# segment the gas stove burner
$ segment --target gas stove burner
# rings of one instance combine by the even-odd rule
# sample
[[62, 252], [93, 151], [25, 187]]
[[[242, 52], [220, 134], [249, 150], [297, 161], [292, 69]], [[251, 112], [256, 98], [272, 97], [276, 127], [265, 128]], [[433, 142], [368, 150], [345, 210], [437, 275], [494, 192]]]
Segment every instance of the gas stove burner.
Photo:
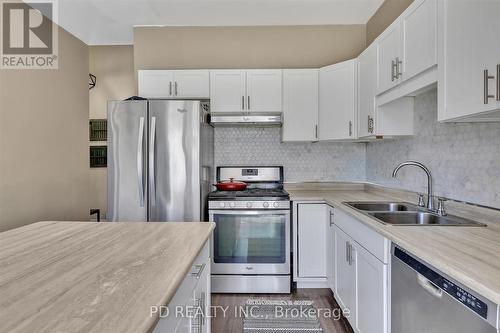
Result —
[[232, 166], [230, 167], [217, 167], [217, 182], [224, 181], [232, 178], [235, 180], [244, 182], [248, 184], [247, 189], [242, 191], [214, 191], [209, 194], [209, 200], [251, 200], [255, 201], [276, 200], [289, 200], [289, 194], [283, 188], [283, 166], [259, 167], [247, 167], [249, 166], [237, 167]]
[[266, 200], [266, 198], [276, 198], [289, 199], [289, 194], [285, 190], [281, 189], [267, 189], [255, 188], [252, 188], [241, 191], [214, 191], [209, 194], [209, 200], [218, 199], [226, 199], [249, 198], [253, 198], [256, 200]]

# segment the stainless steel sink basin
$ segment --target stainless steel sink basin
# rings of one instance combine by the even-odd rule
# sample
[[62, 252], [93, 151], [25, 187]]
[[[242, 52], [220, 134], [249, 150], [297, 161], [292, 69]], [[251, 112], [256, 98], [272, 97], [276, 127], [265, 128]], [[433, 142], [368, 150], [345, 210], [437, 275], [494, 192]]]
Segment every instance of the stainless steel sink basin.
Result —
[[429, 212], [421, 212], [401, 212], [397, 213], [391, 212], [372, 212], [368, 214], [385, 224], [398, 225], [426, 225], [449, 226], [485, 226], [487, 225], [470, 220], [450, 215], [442, 216]]
[[413, 211], [417, 211], [425, 209], [409, 203], [401, 202], [344, 202], [349, 206], [362, 211], [377, 212], [396, 212]]
[[404, 202], [390, 202], [361, 201], [357, 202], [344, 202], [344, 204], [353, 208], [368, 216], [372, 217], [383, 224], [403, 226], [453, 226], [487, 226], [481, 223], [451, 215], [447, 215], [443, 216], [428, 210], [424, 207]]

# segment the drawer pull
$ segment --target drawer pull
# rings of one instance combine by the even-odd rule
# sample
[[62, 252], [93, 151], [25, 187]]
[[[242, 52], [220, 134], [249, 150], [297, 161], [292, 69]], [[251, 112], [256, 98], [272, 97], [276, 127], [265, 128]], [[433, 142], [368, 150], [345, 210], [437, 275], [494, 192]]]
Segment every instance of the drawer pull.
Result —
[[200, 278], [203, 271], [205, 267], [205, 264], [196, 264], [198, 265], [194, 265], [192, 270], [190, 274], [192, 277], [196, 277], [198, 279]]

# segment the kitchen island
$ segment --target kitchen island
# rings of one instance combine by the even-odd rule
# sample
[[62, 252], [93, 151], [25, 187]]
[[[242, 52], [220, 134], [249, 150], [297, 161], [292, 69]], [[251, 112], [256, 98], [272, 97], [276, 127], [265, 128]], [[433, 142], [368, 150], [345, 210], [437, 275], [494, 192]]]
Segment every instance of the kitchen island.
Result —
[[80, 222], [41, 222], [0, 233], [0, 314], [1, 332], [151, 332], [158, 321], [158, 315], [151, 315], [151, 307], [167, 306], [190, 270], [193, 263], [206, 244], [215, 225], [210, 223], [104, 223]]

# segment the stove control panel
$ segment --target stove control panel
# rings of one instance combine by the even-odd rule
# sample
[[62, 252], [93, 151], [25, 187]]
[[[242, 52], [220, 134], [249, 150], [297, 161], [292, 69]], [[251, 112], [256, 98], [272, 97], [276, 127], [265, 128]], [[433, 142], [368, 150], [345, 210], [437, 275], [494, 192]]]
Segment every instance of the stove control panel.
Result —
[[236, 201], [209, 201], [209, 209], [215, 210], [218, 209], [241, 209], [250, 210], [269, 209], [273, 209], [286, 210], [290, 209], [290, 200], [266, 201]]

